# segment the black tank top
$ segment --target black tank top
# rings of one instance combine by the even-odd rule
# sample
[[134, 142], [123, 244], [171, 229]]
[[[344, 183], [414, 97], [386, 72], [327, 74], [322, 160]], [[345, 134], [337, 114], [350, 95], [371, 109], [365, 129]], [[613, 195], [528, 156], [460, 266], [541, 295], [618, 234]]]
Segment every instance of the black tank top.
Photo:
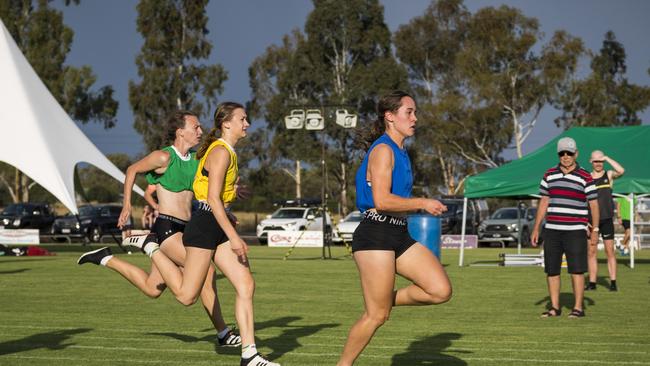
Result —
[[594, 182], [597, 189], [598, 194], [599, 214], [600, 220], [613, 218], [614, 209], [613, 208], [612, 185], [610, 180], [606, 172], [602, 177], [594, 179]]

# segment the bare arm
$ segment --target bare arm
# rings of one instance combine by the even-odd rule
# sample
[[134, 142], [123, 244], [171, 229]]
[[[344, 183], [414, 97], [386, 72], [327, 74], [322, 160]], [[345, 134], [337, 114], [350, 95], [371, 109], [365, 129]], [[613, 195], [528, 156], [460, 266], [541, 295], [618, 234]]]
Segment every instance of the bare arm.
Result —
[[592, 228], [590, 242], [591, 240], [591, 245], [596, 245], [598, 241], [598, 236], [599, 230], [596, 230], [599, 226], [600, 219], [599, 214], [599, 209], [598, 200], [594, 199], [589, 201], [589, 206], [591, 214], [592, 222], [591, 221]]
[[533, 230], [533, 232], [531, 235], [531, 242], [533, 246], [537, 246], [539, 238], [539, 232], [542, 221], [543, 221], [547, 211], [549, 203], [549, 196], [542, 196], [539, 202]]
[[209, 173], [207, 201], [211, 208], [217, 222], [228, 238], [233, 251], [240, 257], [244, 256], [248, 250], [247, 246], [237, 233], [226, 212], [221, 196], [224, 180], [230, 161], [230, 154], [224, 147], [218, 146], [209, 153], [204, 166]]
[[607, 156], [605, 156], [604, 159], [606, 161], [614, 168], [614, 171], [608, 171], [609, 176], [610, 180], [615, 179], [623, 175], [625, 171], [625, 170], [619, 163]]
[[372, 190], [373, 200], [377, 211], [399, 212], [414, 211], [419, 209], [423, 209], [432, 214], [438, 215], [447, 210], [445, 205], [434, 199], [420, 198], [407, 198], [395, 195], [390, 192], [392, 180], [392, 171], [394, 162], [393, 153], [390, 147], [384, 144], [380, 144], [374, 148], [369, 157], [368, 168]]
[[156, 185], [151, 184], [150, 183], [145, 191], [144, 198], [147, 203], [155, 210], [158, 210], [158, 202], [153, 198], [153, 194], [156, 190]]
[[123, 207], [118, 220], [118, 227], [121, 227], [128, 223], [128, 219], [131, 212], [131, 194], [135, 180], [136, 174], [166, 168], [169, 161], [169, 153], [160, 150], [158, 150], [151, 153], [142, 159], [128, 167], [126, 172], [124, 184], [123, 197]]

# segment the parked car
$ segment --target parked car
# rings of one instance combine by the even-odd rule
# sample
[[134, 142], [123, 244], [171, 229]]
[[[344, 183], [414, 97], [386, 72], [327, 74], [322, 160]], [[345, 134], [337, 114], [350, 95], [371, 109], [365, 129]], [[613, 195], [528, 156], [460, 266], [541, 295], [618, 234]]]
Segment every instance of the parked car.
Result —
[[332, 241], [336, 243], [340, 243], [344, 241], [351, 244], [353, 234], [357, 227], [363, 219], [363, 215], [357, 210], [350, 213], [338, 223], [332, 237]]
[[79, 207], [79, 213], [78, 218], [74, 215], [70, 214], [57, 217], [52, 226], [51, 234], [55, 235], [66, 236], [73, 238], [86, 238], [92, 242], [99, 242], [102, 236], [108, 234], [114, 234], [121, 235], [121, 231], [117, 226], [119, 216], [123, 206], [111, 204], [104, 204], [102, 205], [86, 205]]
[[42, 232], [47, 232], [55, 219], [54, 213], [49, 205], [45, 203], [15, 203], [7, 206], [0, 215], [0, 224], [7, 229], [38, 229]]
[[537, 210], [536, 208], [525, 208], [520, 210], [519, 217], [517, 207], [506, 207], [498, 209], [490, 218], [483, 221], [479, 226], [478, 239], [480, 244], [484, 244], [496, 242], [507, 246], [512, 243], [517, 244], [521, 232], [521, 238], [522, 246], [528, 246], [530, 243], [530, 234], [532, 230]]
[[[444, 196], [438, 199], [447, 206], [447, 211], [441, 215], [441, 230], [442, 234], [461, 234], [463, 217], [463, 204], [464, 199], [460, 197]], [[466, 228], [466, 234], [477, 234], [479, 223], [489, 216], [487, 201], [480, 199], [469, 199], [467, 205]]]
[[[322, 230], [322, 209], [319, 207], [282, 207], [274, 212], [273, 214], [269, 215], [257, 225], [256, 232], [257, 237], [260, 243], [266, 243], [268, 238], [268, 231], [273, 230], [299, 231], [306, 230]], [[329, 213], [326, 216], [326, 232], [331, 234], [332, 230], [332, 222]]]

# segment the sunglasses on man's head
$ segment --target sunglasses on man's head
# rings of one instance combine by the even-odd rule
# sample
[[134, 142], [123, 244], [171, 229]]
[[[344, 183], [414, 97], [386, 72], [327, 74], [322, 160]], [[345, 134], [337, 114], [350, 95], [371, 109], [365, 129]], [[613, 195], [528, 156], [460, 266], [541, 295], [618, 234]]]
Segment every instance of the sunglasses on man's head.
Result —
[[566, 155], [567, 156], [571, 156], [571, 157], [575, 155], [575, 153], [574, 152], [566, 151], [560, 151], [558, 154], [559, 157], [562, 157]]

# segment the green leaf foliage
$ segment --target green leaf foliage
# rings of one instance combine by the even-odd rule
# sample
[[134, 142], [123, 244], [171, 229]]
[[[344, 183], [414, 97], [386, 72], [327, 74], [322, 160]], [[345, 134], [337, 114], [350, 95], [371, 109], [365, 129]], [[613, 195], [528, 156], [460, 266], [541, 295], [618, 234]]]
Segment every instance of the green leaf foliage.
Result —
[[600, 52], [592, 56], [591, 65], [591, 74], [581, 80], [574, 80], [563, 97], [557, 101], [556, 106], [562, 110], [562, 115], [555, 120], [556, 124], [567, 129], [573, 126], [586, 126], [639, 125], [642, 121], [637, 114], [650, 106], [650, 87], [637, 85], [629, 82], [626, 76], [626, 54], [623, 44], [617, 41], [614, 33], [610, 31], [605, 34]]
[[212, 46], [207, 37], [208, 31], [206, 27], [208, 19], [205, 9], [208, 0], [195, 1], [191, 0], [141, 0], [137, 7], [138, 13], [137, 28], [144, 38], [144, 43], [136, 59], [136, 63], [140, 80], [129, 82], [129, 100], [135, 116], [134, 127], [142, 135], [149, 151], [157, 149], [171, 142], [166, 141], [166, 120], [171, 113], [179, 109], [190, 110], [201, 116], [208, 116], [212, 108], [217, 102], [217, 95], [223, 91], [223, 84], [228, 75], [220, 64], [208, 65], [203, 64], [210, 56]]

